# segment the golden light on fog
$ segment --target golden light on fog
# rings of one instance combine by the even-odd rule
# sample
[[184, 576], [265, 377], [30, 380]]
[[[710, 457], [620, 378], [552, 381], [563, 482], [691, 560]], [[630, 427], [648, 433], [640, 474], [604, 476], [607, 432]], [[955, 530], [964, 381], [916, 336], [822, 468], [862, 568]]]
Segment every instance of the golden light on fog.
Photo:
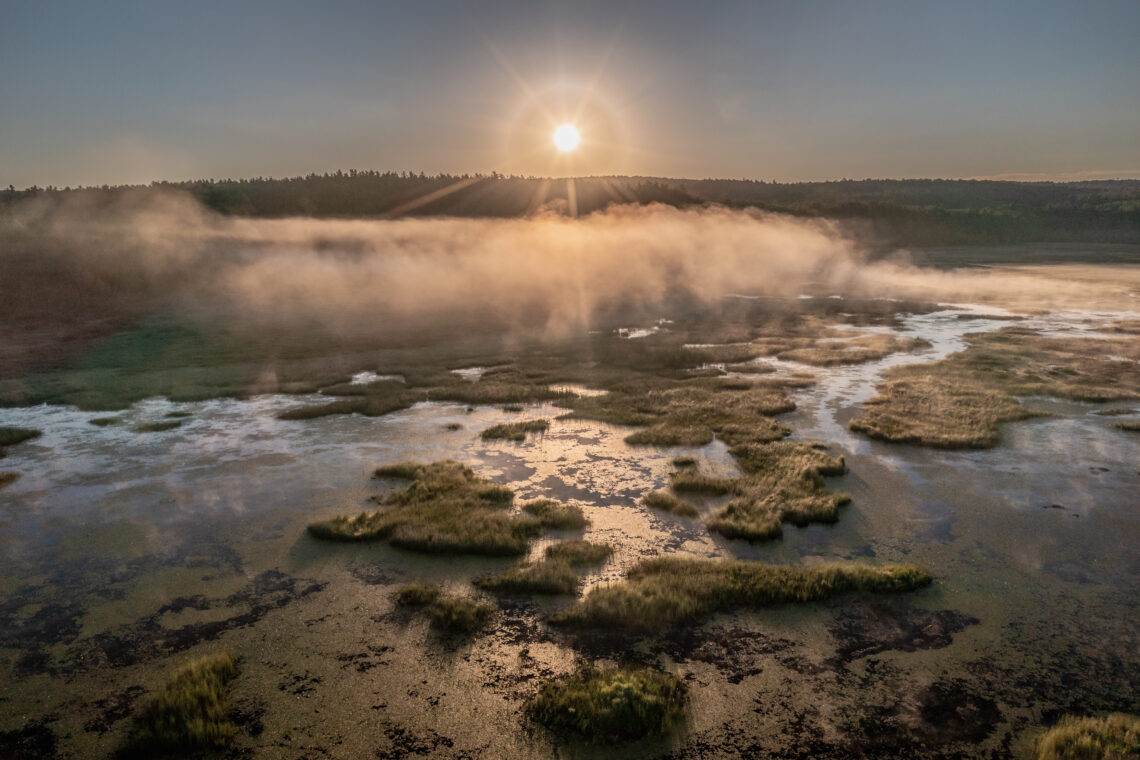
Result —
[[574, 150], [578, 147], [581, 138], [578, 130], [573, 124], [562, 124], [556, 128], [553, 134], [553, 141], [558, 150], [565, 152], [569, 152]]

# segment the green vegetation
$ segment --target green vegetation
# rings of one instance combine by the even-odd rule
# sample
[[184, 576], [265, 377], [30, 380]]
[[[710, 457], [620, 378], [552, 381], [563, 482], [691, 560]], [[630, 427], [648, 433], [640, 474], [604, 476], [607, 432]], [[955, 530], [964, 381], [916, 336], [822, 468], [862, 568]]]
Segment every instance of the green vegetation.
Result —
[[1051, 396], [1082, 401], [1105, 401], [1140, 398], [1140, 365], [1135, 361], [1113, 361], [1109, 355], [1140, 360], [1140, 342], [1135, 339], [1046, 338], [1021, 328], [1012, 327], [989, 333], [968, 336], [970, 347], [937, 363], [898, 367], [891, 370], [878, 388], [880, 395], [866, 402], [863, 415], [850, 423], [851, 429], [877, 439], [940, 448], [989, 448], [999, 443], [999, 423], [1036, 416], [1020, 406], [1017, 396]]
[[522, 510], [538, 519], [541, 526], [548, 529], [557, 530], [579, 530], [584, 528], [589, 524], [581, 508], [576, 505], [567, 505], [551, 499], [536, 499], [523, 505]]
[[[789, 522], [800, 527], [813, 523], [833, 523], [837, 521], [839, 507], [849, 502], [851, 497], [843, 493], [830, 493], [825, 490], [823, 477], [841, 475], [846, 471], [843, 457], [832, 457], [814, 445], [801, 442], [776, 442], [734, 447], [731, 452], [745, 474], [727, 482], [734, 498], [709, 521], [708, 528], [727, 537], [758, 541], [782, 536], [782, 523]], [[678, 488], [678, 480], [688, 472], [683, 470], [674, 478], [674, 488]]]
[[182, 420], [177, 420], [156, 421], [140, 424], [134, 427], [134, 431], [139, 433], [154, 432], [161, 432], [179, 428], [183, 424]]
[[784, 603], [811, 602], [850, 592], [896, 593], [910, 591], [929, 585], [933, 578], [925, 571], [912, 565], [873, 566], [860, 563], [837, 563], [798, 567], [779, 566], [755, 562], [665, 557], [646, 560], [631, 570], [623, 582], [610, 586], [595, 588], [571, 610], [551, 619], [554, 624], [586, 627], [652, 630], [696, 622], [714, 613], [739, 608], [755, 608]]
[[237, 662], [229, 654], [218, 654], [196, 660], [179, 669], [160, 692], [144, 707], [138, 718], [137, 730], [130, 743], [130, 752], [142, 755], [157, 753], [180, 752], [222, 747], [231, 743], [237, 728], [228, 717], [228, 683], [237, 675]]
[[646, 668], [628, 666], [614, 669], [584, 668], [577, 673], [547, 682], [526, 705], [526, 712], [533, 720], [554, 730], [573, 732], [592, 742], [609, 744], [630, 741], [665, 732], [683, 718], [687, 691], [685, 684], [674, 676]]
[[510, 514], [507, 509], [513, 500], [513, 493], [507, 488], [477, 476], [471, 469], [451, 459], [428, 464], [402, 463], [380, 467], [375, 472], [376, 477], [410, 479], [412, 484], [389, 494], [381, 509], [352, 517], [342, 516], [308, 525], [308, 532], [317, 538], [342, 541], [388, 540], [393, 546], [429, 553], [465, 553], [497, 556], [525, 554], [530, 540], [543, 529], [542, 521], [525, 514], [520, 516]]
[[20, 478], [20, 474], [19, 473], [7, 471], [0, 471], [0, 488], [3, 488], [13, 483]]
[[670, 492], [661, 490], [648, 493], [641, 500], [647, 508], [668, 512], [683, 517], [695, 517], [699, 514], [697, 509], [691, 504], [680, 499]]
[[440, 596], [426, 608], [431, 620], [432, 626], [441, 631], [454, 634], [470, 634], [486, 625], [494, 613], [495, 607], [486, 601], [473, 599], [465, 596]]
[[501, 439], [516, 441], [522, 441], [526, 439], [528, 433], [542, 433], [548, 430], [550, 426], [550, 421], [543, 419], [527, 420], [495, 425], [482, 431], [481, 436], [484, 440]]
[[441, 596], [441, 589], [433, 584], [410, 583], [400, 588], [395, 597], [395, 603], [400, 606], [411, 607], [425, 606], [436, 601]]
[[41, 436], [43, 432], [35, 429], [7, 426], [0, 426], [0, 459], [6, 454], [6, 448]]
[[1103, 717], [1085, 717], [1063, 716], [1055, 727], [1048, 730], [1037, 740], [1035, 760], [1135, 760], [1140, 757], [1140, 718], [1118, 713]]
[[912, 338], [903, 338], [886, 334], [870, 334], [848, 339], [817, 343], [813, 346], [783, 351], [777, 354], [778, 358], [822, 367], [862, 363], [878, 360], [897, 352], [910, 352], [931, 347], [929, 341]]
[[122, 423], [122, 419], [118, 417], [98, 417], [88, 420], [89, 424], [101, 427], [114, 426]]
[[476, 581], [476, 585], [487, 590], [504, 593], [571, 594], [576, 592], [580, 579], [579, 570], [584, 566], [603, 562], [613, 554], [612, 546], [579, 540], [554, 544], [546, 549], [544, 560], [536, 563], [525, 563], [509, 569], [501, 574]]

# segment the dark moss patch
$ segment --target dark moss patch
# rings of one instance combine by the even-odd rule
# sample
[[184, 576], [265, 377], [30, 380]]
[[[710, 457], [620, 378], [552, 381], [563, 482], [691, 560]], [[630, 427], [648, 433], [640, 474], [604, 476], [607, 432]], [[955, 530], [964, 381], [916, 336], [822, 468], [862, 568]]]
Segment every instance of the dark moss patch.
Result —
[[13, 483], [20, 478], [20, 473], [7, 471], [0, 471], [0, 488], [3, 488]]
[[387, 540], [394, 546], [429, 553], [462, 553], [501, 556], [522, 554], [526, 552], [529, 541], [543, 529], [541, 521], [529, 515], [511, 515], [506, 509], [514, 498], [509, 489], [477, 476], [471, 469], [451, 459], [429, 464], [403, 463], [377, 468], [376, 477], [411, 479], [411, 484], [390, 494], [380, 510], [351, 517], [343, 516], [308, 525], [308, 532], [316, 538], [341, 541]]
[[130, 740], [128, 755], [139, 756], [224, 747], [231, 743], [236, 733], [236, 726], [229, 717], [228, 684], [237, 674], [237, 663], [232, 655], [217, 654], [191, 662], [176, 671], [162, 690], [144, 706], [139, 716], [137, 730]]
[[850, 605], [839, 614], [830, 630], [837, 643], [835, 660], [844, 662], [885, 651], [912, 651], [943, 648], [952, 643], [954, 634], [979, 623], [978, 619], [950, 610], [929, 611], [914, 608], [908, 605], [874, 602]]
[[480, 434], [483, 440], [493, 440], [498, 439], [516, 441], [524, 441], [529, 433], [543, 433], [549, 429], [550, 421], [542, 419], [536, 419], [494, 425], [484, 430]]
[[32, 722], [16, 730], [0, 732], [0, 757], [4, 760], [53, 760], [57, 755], [57, 738], [54, 732], [42, 722]]
[[[404, 760], [410, 757], [444, 757], [454, 746], [454, 740], [429, 729], [416, 731], [397, 725], [389, 725], [384, 728], [383, 732], [387, 745], [375, 750], [375, 760]], [[472, 754], [462, 753], [454, 757], [472, 757]]]
[[779, 604], [811, 602], [850, 592], [893, 593], [912, 591], [930, 584], [933, 579], [927, 572], [913, 565], [873, 566], [861, 563], [837, 563], [798, 567], [781, 566], [755, 562], [660, 557], [645, 561], [631, 570], [623, 582], [609, 586], [595, 588], [570, 611], [552, 617], [552, 622], [559, 625], [650, 630], [694, 622], [718, 612], [741, 608], [756, 608]]
[[122, 423], [122, 418], [118, 417], [98, 417], [88, 420], [89, 424], [100, 427], [105, 427], [118, 425]]
[[524, 708], [531, 719], [554, 730], [576, 734], [594, 743], [623, 743], [666, 732], [683, 718], [687, 692], [686, 685], [673, 675], [646, 668], [629, 666], [615, 669], [584, 668], [575, 674], [547, 682]]
[[1101, 717], [1087, 717], [1063, 716], [1058, 723], [1040, 736], [1036, 744], [1036, 760], [1130, 760], [1140, 757], [1140, 718], [1119, 713]]
[[133, 685], [95, 701], [92, 706], [99, 711], [97, 715], [86, 722], [84, 726], [84, 730], [102, 735], [109, 731], [113, 725], [131, 715], [137, 700], [145, 691], [141, 686]]

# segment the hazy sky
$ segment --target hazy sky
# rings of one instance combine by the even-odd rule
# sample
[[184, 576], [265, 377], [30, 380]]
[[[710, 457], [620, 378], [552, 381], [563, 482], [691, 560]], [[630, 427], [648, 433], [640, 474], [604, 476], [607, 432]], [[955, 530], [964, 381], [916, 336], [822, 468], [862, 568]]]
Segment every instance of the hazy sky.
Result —
[[[330, 2], [157, 2], [0, 0], [0, 186], [96, 184], [207, 177], [282, 176], [349, 168], [537, 174], [633, 174], [797, 180], [880, 177], [1038, 176], [1048, 178], [1140, 175], [1140, 1], [859, 0], [763, 2]], [[561, 119], [579, 122], [584, 144], [569, 159], [556, 154], [548, 136]]]

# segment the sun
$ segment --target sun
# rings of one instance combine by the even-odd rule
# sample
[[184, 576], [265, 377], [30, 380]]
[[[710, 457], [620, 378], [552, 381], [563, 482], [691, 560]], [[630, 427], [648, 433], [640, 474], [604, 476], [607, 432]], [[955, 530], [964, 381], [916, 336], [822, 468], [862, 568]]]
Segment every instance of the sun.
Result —
[[553, 134], [553, 141], [558, 150], [564, 152], [571, 152], [577, 148], [581, 139], [578, 129], [574, 125], [566, 123], [561, 125], [556, 128]]

